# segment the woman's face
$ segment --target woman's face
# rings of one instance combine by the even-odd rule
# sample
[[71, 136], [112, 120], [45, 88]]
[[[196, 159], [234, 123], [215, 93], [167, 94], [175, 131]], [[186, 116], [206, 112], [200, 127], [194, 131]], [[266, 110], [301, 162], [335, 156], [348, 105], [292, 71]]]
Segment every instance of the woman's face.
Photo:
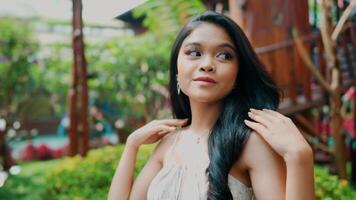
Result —
[[226, 96], [234, 88], [238, 70], [238, 56], [236, 53], [236, 48], [228, 34], [220, 27], [210, 23], [202, 23], [195, 28], [190, 35], [185, 38], [179, 51], [177, 62], [178, 74], [177, 80], [181, 89], [189, 98], [191, 100], [202, 102], [217, 102]]

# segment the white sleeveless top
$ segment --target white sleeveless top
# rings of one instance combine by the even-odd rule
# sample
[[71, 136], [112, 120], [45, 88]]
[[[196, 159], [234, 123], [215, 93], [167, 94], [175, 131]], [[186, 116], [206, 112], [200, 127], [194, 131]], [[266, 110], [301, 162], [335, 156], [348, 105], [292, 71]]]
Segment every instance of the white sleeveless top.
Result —
[[[209, 160], [208, 156], [200, 159], [196, 162], [181, 162], [182, 158], [177, 155], [173, 150], [176, 145], [178, 136], [182, 133], [177, 133], [174, 143], [170, 149], [167, 152], [164, 158], [163, 167], [153, 179], [148, 189], [147, 196], [147, 200], [207, 200], [208, 183], [208, 179], [205, 173], [205, 171], [209, 164]], [[228, 178], [228, 184], [234, 200], [253, 200], [255, 199], [253, 191], [251, 187], [248, 187], [231, 175], [229, 173]]]

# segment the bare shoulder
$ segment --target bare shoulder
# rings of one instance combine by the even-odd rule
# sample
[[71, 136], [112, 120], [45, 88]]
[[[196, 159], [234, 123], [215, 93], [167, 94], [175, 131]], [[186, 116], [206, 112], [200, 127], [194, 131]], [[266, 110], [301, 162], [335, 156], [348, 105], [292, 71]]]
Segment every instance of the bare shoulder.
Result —
[[256, 198], [257, 199], [284, 199], [285, 195], [286, 174], [286, 170], [283, 158], [278, 155], [262, 137], [257, 133], [252, 131], [250, 135], [244, 148], [243, 154], [244, 161], [248, 169], [249, 174], [251, 182]]
[[242, 152], [241, 158], [245, 164], [248, 169], [256, 168], [256, 167], [260, 166], [265, 163], [266, 164], [275, 161], [279, 163], [283, 162], [282, 158], [281, 158], [259, 134], [253, 131], [252, 131], [246, 143]]
[[259, 158], [265, 158], [265, 154], [273, 154], [273, 150], [269, 147], [268, 143], [259, 135], [256, 132], [252, 131], [247, 139], [247, 140], [243, 148], [240, 156], [236, 163], [235, 163], [233, 167], [235, 171], [238, 171], [243, 172], [252, 168], [256, 165], [256, 162], [262, 161], [264, 161]]
[[136, 179], [135, 180], [131, 190], [130, 197], [130, 199], [146, 199], [148, 189], [151, 182], [162, 167], [163, 165], [163, 157], [171, 145], [173, 144], [176, 133], [174, 132], [166, 135], [159, 141], [150, 157]]
[[155, 157], [162, 165], [164, 157], [166, 154], [166, 153], [173, 144], [175, 140], [175, 139], [179, 133], [180, 132], [175, 131], [175, 132], [170, 133], [164, 136], [158, 143], [155, 148], [154, 152], [152, 153], [152, 157]]

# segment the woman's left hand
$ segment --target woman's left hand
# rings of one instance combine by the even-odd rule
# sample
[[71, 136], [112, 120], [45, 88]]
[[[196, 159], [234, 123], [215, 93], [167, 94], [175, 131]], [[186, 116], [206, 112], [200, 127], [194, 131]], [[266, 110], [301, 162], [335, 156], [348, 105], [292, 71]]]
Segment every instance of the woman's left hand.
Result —
[[245, 120], [245, 124], [252, 129], [262, 136], [267, 143], [280, 155], [287, 161], [291, 157], [298, 157], [299, 154], [303, 152], [310, 151], [311, 149], [309, 145], [291, 119], [275, 111], [267, 109], [259, 110], [254, 109], [250, 109], [249, 116], [253, 121]]

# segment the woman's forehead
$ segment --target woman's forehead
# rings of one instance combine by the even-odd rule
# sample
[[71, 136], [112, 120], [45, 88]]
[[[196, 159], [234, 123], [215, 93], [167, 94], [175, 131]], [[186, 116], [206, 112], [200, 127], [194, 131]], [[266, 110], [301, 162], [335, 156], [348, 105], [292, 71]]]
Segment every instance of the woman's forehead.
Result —
[[188, 44], [192, 44], [209, 45], [218, 46], [222, 44], [229, 44], [234, 47], [235, 46], [233, 42], [227, 32], [222, 28], [218, 26], [211, 23], [203, 23], [199, 25], [185, 38], [183, 42], [183, 46], [187, 45]]

